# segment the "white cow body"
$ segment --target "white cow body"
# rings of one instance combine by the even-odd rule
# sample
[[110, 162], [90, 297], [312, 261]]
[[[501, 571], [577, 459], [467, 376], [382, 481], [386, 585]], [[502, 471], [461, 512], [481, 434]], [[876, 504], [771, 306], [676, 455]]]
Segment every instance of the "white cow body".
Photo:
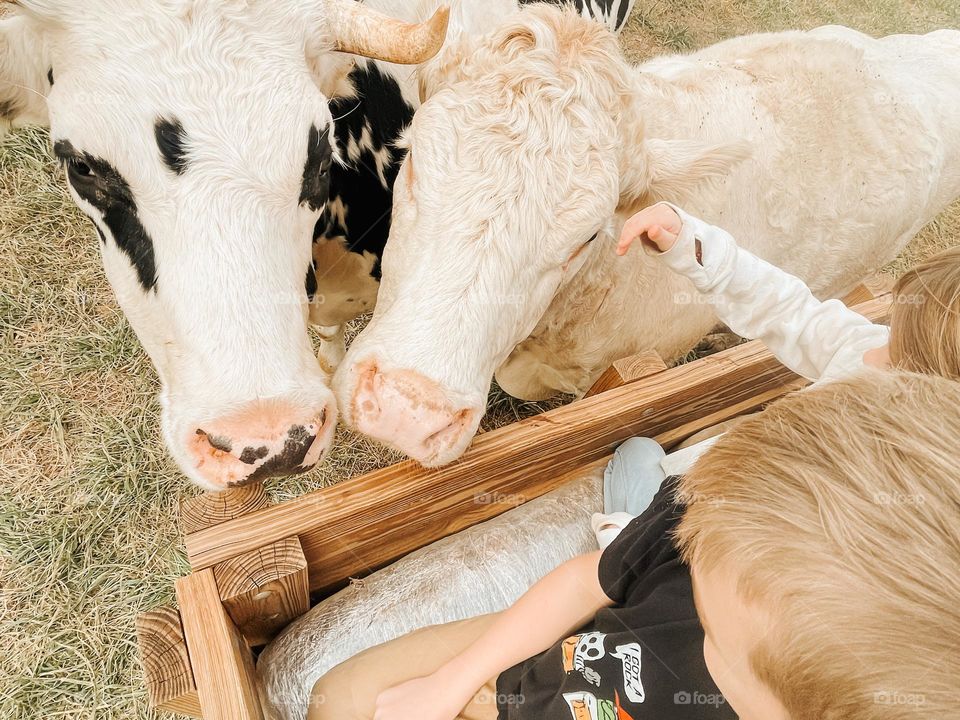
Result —
[[[960, 33], [948, 31], [925, 37], [903, 35], [877, 40], [845, 28], [829, 26], [804, 34], [759, 35], [731, 40], [685, 58], [664, 58], [640, 66], [637, 115], [644, 120], [643, 135], [659, 138], [694, 138], [719, 145], [745, 139], [751, 158], [735, 168], [727, 180], [712, 187], [693, 187], [665, 198], [731, 231], [743, 247], [805, 280], [819, 298], [840, 297], [896, 256], [922, 227], [960, 195], [960, 105], [952, 101], [960, 92]], [[699, 303], [691, 284], [638, 252], [628, 263], [614, 256], [608, 245], [600, 245], [579, 275], [560, 292], [532, 334], [512, 354], [496, 375], [504, 389], [522, 398], [539, 399], [561, 392], [582, 394], [613, 361], [632, 353], [652, 348], [669, 361], [682, 356], [718, 323], [709, 304]], [[648, 104], [649, 92], [672, 100], [664, 107]], [[621, 211], [612, 221], [615, 237], [629, 215]], [[809, 93], [821, 81], [822, 93]]]
[[[429, 94], [407, 137], [411, 152], [397, 184], [393, 232], [384, 257], [379, 306], [369, 327], [355, 342], [334, 382], [346, 421], [431, 466], [448, 462], [461, 454], [477, 428], [493, 372], [505, 390], [521, 398], [538, 399], [561, 392], [582, 393], [614, 359], [651, 348], [670, 361], [685, 353], [717, 322], [708, 305], [697, 302], [692, 286], [640, 252], [616, 259], [612, 242], [630, 214], [663, 198], [731, 231], [745, 247], [806, 280], [820, 297], [840, 295], [896, 256], [917, 231], [960, 194], [960, 32], [876, 39], [842, 28], [736, 38], [692, 55], [661, 58], [636, 68], [626, 65], [612, 37], [568, 13], [534, 7], [478, 42], [447, 50], [422, 75]], [[599, 241], [583, 245], [600, 228]]]

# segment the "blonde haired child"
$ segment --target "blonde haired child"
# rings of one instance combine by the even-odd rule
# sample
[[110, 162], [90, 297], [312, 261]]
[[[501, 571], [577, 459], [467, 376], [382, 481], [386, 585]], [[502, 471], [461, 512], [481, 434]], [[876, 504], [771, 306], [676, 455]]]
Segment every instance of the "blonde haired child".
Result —
[[930, 375], [872, 371], [788, 397], [724, 436], [677, 487], [675, 480], [665, 483], [651, 506], [625, 529], [607, 550], [573, 559], [550, 574], [504, 613], [425, 629], [370, 650], [335, 668], [315, 685], [309, 720], [558, 720], [567, 719], [666, 720], [960, 720], [960, 614], [955, 610], [960, 591], [960, 483], [957, 448], [960, 443], [960, 384]]

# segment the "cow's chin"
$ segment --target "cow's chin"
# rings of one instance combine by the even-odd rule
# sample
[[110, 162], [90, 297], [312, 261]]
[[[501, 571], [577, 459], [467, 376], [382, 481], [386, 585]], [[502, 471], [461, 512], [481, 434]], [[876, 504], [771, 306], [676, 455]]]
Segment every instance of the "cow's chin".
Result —
[[458, 459], [466, 450], [476, 433], [485, 410], [486, 392], [458, 392], [413, 370], [386, 364], [383, 359], [385, 353], [372, 351], [348, 356], [334, 377], [333, 385], [343, 416], [344, 423], [357, 432], [430, 468], [442, 466]]
[[531, 350], [520, 347], [508, 358], [495, 374], [496, 381], [502, 390], [513, 397], [527, 401], [544, 401], [562, 394], [577, 394], [578, 390], [571, 379], [565, 377], [556, 369], [544, 363], [540, 356]]
[[[439, 468], [450, 464], [458, 460], [469, 448], [479, 428], [480, 414], [476, 414], [478, 419], [467, 421], [455, 429], [448, 429], [436, 437], [432, 447], [423, 450], [419, 444], [410, 445], [405, 447], [388, 442], [378, 441], [384, 445], [403, 454], [428, 469]], [[363, 432], [363, 424], [356, 426], [358, 431]]]

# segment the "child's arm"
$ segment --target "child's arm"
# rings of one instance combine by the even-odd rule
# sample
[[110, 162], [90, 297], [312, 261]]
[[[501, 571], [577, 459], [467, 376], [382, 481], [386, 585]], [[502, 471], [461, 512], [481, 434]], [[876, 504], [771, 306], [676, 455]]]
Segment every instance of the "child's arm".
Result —
[[599, 578], [600, 551], [575, 558], [556, 569], [537, 583], [511, 607], [502, 613], [487, 632], [465, 651], [430, 676], [408, 682], [385, 691], [377, 698], [375, 720], [453, 720], [470, 701], [479, 689], [491, 678], [555, 645], [559, 641], [591, 620], [598, 610], [613, 604], [601, 588]]
[[740, 336], [763, 341], [782, 363], [811, 381], [849, 374], [863, 366], [865, 352], [886, 345], [890, 332], [849, 309], [840, 300], [818, 301], [802, 281], [739, 247], [729, 233], [702, 221], [667, 203], [660, 203], [644, 210], [626, 223], [617, 252], [623, 256], [635, 240], [642, 239], [646, 248], [674, 271], [690, 279], [699, 291], [709, 298], [721, 321]]

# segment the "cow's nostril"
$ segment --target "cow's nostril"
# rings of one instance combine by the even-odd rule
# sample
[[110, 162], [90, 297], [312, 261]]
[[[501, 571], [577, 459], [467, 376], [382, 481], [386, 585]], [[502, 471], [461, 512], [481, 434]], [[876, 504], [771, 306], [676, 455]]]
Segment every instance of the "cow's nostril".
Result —
[[211, 435], [202, 429], [198, 429], [196, 432], [197, 435], [205, 438], [209, 445], [215, 449], [225, 453], [232, 453], [232, 444], [230, 440], [222, 436]]

